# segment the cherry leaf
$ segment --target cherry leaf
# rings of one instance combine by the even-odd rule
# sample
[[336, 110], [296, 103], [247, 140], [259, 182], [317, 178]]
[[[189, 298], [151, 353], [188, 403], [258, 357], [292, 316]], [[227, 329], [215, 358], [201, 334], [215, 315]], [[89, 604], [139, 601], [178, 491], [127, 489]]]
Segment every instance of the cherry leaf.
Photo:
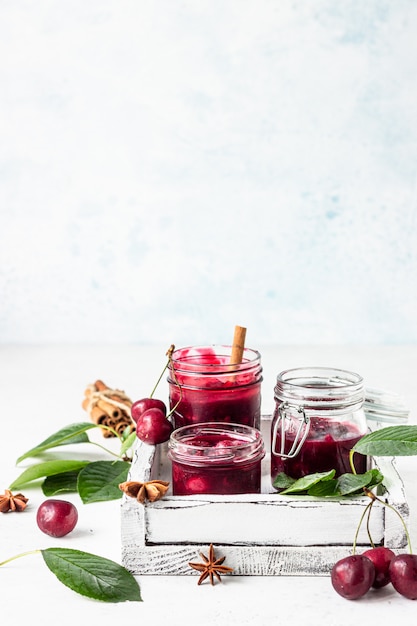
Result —
[[120, 456], [123, 456], [134, 444], [137, 440], [136, 432], [134, 430], [132, 433], [128, 434], [126, 438], [125, 438], [121, 447], [120, 454]]
[[82, 443], [87, 443], [90, 441], [85, 431], [96, 427], [96, 425], [90, 422], [82, 422], [71, 424], [61, 429], [19, 457], [16, 462], [17, 464], [29, 457], [35, 457], [47, 450], [58, 446]]
[[359, 492], [365, 487], [374, 486], [383, 480], [383, 476], [377, 469], [366, 472], [362, 474], [357, 474], [347, 473], [340, 476], [337, 480], [337, 489], [340, 496], [354, 494], [355, 492]]
[[313, 473], [296, 480], [295, 482], [283, 491], [280, 493], [285, 495], [288, 494], [297, 493], [307, 491], [310, 487], [319, 482], [329, 480], [333, 478], [335, 474], [335, 470], [331, 470], [327, 472]]
[[78, 478], [78, 492], [84, 504], [95, 502], [112, 500], [121, 498], [123, 494], [119, 488], [119, 484], [126, 481], [131, 464], [123, 461], [97, 461], [90, 463], [80, 471]]
[[78, 550], [63, 548], [48, 548], [40, 551], [47, 566], [63, 584], [80, 594], [99, 601], [107, 602], [142, 601], [140, 587], [132, 574], [122, 566], [108, 559]]
[[38, 479], [64, 472], [79, 470], [90, 464], [90, 461], [60, 460], [53, 460], [33, 465], [24, 470], [20, 475], [9, 487], [10, 490], [14, 490]]
[[286, 489], [292, 485], [297, 481], [293, 478], [289, 476], [283, 472], [279, 472], [281, 473], [278, 473], [274, 480], [273, 485], [275, 488], [280, 489]]
[[65, 472], [47, 477], [42, 484], [42, 490], [45, 496], [49, 497], [64, 492], [77, 492], [77, 482], [80, 469], [68, 472]]
[[401, 426], [391, 426], [376, 430], [362, 437], [353, 447], [352, 451], [371, 456], [406, 456], [417, 455], [417, 426], [411, 425], [403, 425]]

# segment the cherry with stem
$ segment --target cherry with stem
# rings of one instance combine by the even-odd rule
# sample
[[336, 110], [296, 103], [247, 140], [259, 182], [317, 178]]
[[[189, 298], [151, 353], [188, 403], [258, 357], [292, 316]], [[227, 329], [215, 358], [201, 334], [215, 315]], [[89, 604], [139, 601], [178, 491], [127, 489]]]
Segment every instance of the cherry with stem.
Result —
[[[363, 491], [370, 499], [362, 514], [354, 537], [352, 555], [344, 558], [335, 563], [331, 571], [331, 579], [333, 587], [339, 595], [351, 600], [359, 598], [366, 594], [372, 586], [377, 589], [385, 586], [391, 582], [395, 589], [403, 596], [410, 599], [417, 599], [417, 555], [412, 555], [411, 539], [405, 521], [397, 509], [374, 494], [369, 488], [365, 487]], [[396, 554], [385, 546], [376, 547], [371, 536], [369, 524], [372, 507], [375, 502], [379, 502], [394, 512], [400, 519], [404, 529], [410, 554]], [[372, 548], [360, 555], [356, 554], [357, 542], [359, 531], [364, 520], [367, 515], [367, 531]], [[352, 450], [349, 458], [352, 471], [356, 475], [353, 459], [354, 451]]]
[[[149, 397], [136, 401], [131, 408], [131, 414], [132, 418], [136, 423], [136, 435], [142, 441], [150, 445], [155, 445], [164, 442], [168, 440], [173, 430], [172, 422], [169, 419], [181, 400], [182, 394], [182, 389], [177, 380], [172, 362], [172, 357], [175, 347], [172, 343], [166, 354], [168, 359]], [[180, 390], [180, 397], [178, 401], [168, 414], [165, 403], [158, 399], [152, 398], [164, 373], [171, 364], [174, 378]]]

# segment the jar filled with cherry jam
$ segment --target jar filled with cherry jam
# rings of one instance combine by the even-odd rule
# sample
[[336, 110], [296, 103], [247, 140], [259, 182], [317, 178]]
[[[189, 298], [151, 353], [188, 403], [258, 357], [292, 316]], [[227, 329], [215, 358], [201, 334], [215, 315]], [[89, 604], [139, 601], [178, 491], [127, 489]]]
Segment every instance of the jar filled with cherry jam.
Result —
[[260, 352], [245, 347], [241, 362], [231, 365], [232, 346], [219, 345], [182, 348], [175, 350], [170, 361], [168, 380], [170, 410], [174, 409], [171, 420], [175, 429], [196, 423], [215, 422], [223, 422], [236, 423], [260, 429], [262, 369]]
[[[297, 479], [311, 473], [335, 470], [337, 476], [352, 471], [349, 460], [350, 451], [355, 444], [368, 430], [363, 406], [364, 400], [364, 389], [362, 377], [356, 373], [332, 368], [311, 367], [286, 370], [278, 375], [274, 392], [276, 405], [272, 419], [271, 432], [271, 478], [273, 483], [278, 474], [282, 472], [291, 477]], [[354, 462], [356, 473], [364, 473], [368, 468], [368, 461], [366, 455], [354, 454]]]
[[173, 495], [216, 494], [226, 495], [248, 493], [260, 493], [261, 485], [261, 462], [265, 454], [264, 444], [260, 431], [252, 427], [230, 423], [212, 422], [185, 426], [175, 430], [170, 436], [168, 456], [172, 463], [172, 485]]

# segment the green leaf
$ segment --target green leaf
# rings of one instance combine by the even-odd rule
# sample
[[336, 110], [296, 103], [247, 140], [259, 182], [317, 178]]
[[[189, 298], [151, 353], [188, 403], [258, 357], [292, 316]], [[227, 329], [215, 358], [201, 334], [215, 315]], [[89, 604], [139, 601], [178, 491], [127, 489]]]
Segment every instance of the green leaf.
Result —
[[121, 435], [121, 438], [123, 442], [129, 437], [129, 435], [133, 434], [132, 431], [135, 433], [133, 426], [134, 425], [128, 425], [123, 431]]
[[335, 497], [340, 496], [338, 490], [337, 479], [329, 479], [331, 480], [321, 481], [316, 483], [310, 487], [307, 493], [308, 495], [316, 497]]
[[356, 474], [347, 473], [340, 476], [337, 480], [337, 490], [339, 495], [349, 495], [360, 491], [365, 487], [378, 484], [375, 480], [378, 476], [382, 479], [377, 481], [380, 482], [383, 478], [378, 470], [371, 470], [362, 474]]
[[20, 476], [8, 487], [12, 490], [19, 488], [37, 479], [65, 472], [79, 470], [90, 464], [90, 461], [58, 460], [53, 460], [33, 465], [24, 470]]
[[71, 424], [61, 429], [49, 437], [33, 448], [28, 451], [18, 458], [16, 462], [17, 464], [26, 458], [36, 456], [51, 448], [65, 445], [81, 443], [87, 443], [90, 441], [85, 432], [86, 431], [97, 426], [90, 422], [83, 422]]
[[45, 496], [49, 497], [64, 492], [77, 492], [77, 484], [79, 472], [81, 470], [73, 470], [75, 471], [65, 472], [47, 477], [42, 484], [42, 490]]
[[372, 469], [365, 473], [356, 475], [352, 473], [347, 473], [335, 479], [335, 469], [327, 472], [309, 474], [297, 480], [287, 476], [283, 473], [279, 474], [273, 485], [276, 487], [289, 485], [280, 493], [286, 495], [297, 494], [302, 494], [317, 497], [341, 497], [361, 493], [364, 487], [371, 488], [380, 484], [383, 480], [383, 476], [378, 469]]
[[310, 474], [301, 478], [297, 480], [289, 487], [280, 493], [286, 495], [286, 494], [297, 493], [307, 491], [310, 487], [319, 482], [329, 480], [333, 478], [335, 474], [335, 470], [331, 470], [327, 472], [316, 473]]
[[130, 463], [122, 461], [98, 461], [90, 463], [80, 473], [78, 479], [78, 492], [84, 504], [94, 502], [112, 500], [121, 498], [123, 494], [119, 488], [119, 484], [126, 481], [128, 472], [130, 468]]
[[130, 433], [124, 441], [121, 447], [120, 454], [121, 457], [131, 448], [137, 439], [137, 436], [135, 431], [131, 433]]
[[107, 602], [142, 601], [139, 585], [133, 575], [123, 567], [111, 560], [78, 550], [63, 548], [48, 548], [40, 551], [48, 567], [62, 583], [77, 593], [99, 601]]
[[417, 426], [409, 425], [391, 426], [377, 430], [362, 437], [355, 445], [352, 449], [356, 452], [371, 456], [409, 456], [417, 454]]
[[371, 479], [367, 486], [369, 488], [371, 488], [375, 486], [380, 486], [384, 479], [383, 475], [377, 468], [370, 470], [371, 478]]
[[289, 487], [294, 484], [297, 480], [287, 475], [283, 472], [279, 472], [281, 473], [278, 473], [273, 483], [273, 486], [278, 489], [285, 489]]

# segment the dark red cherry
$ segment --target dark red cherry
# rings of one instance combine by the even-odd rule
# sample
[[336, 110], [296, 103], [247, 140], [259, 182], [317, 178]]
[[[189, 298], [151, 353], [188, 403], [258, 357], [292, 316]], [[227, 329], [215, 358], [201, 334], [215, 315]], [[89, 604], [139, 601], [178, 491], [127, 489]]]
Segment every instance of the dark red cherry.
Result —
[[137, 423], [140, 416], [147, 410], [151, 408], [158, 408], [166, 415], [167, 411], [166, 406], [164, 402], [158, 399], [152, 398], [143, 398], [133, 403], [131, 407], [131, 416], [133, 420]]
[[70, 502], [64, 500], [52, 499], [48, 499], [41, 504], [37, 511], [37, 522], [38, 526], [42, 532], [53, 537], [61, 537], [66, 535], [74, 529], [78, 520], [78, 512], [76, 507]]
[[417, 599], [417, 555], [411, 554], [400, 554], [393, 558], [390, 564], [389, 573], [392, 584], [396, 590], [398, 592], [405, 597], [413, 600]]
[[352, 555], [339, 560], [333, 567], [331, 571], [331, 581], [334, 588], [338, 594], [347, 599], [352, 600], [358, 599], [367, 593], [373, 584], [375, 577], [375, 568], [373, 562], [368, 558], [362, 555]]
[[173, 429], [171, 422], [166, 418], [165, 413], [158, 408], [151, 408], [142, 413], [142, 414], [137, 421], [136, 430], [137, 437], [144, 442], [151, 445], [162, 443], [168, 440]]
[[391, 561], [395, 557], [395, 553], [388, 548], [382, 546], [367, 550], [362, 554], [373, 562], [376, 572], [375, 579], [372, 585], [375, 588], [380, 588], [386, 586], [390, 581], [389, 569]]

